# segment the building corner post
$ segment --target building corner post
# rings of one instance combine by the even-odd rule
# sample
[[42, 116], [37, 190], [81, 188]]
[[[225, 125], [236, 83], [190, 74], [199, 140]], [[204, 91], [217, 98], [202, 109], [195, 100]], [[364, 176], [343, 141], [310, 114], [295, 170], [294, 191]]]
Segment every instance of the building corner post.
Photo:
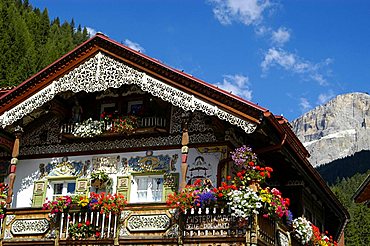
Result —
[[15, 136], [16, 138], [14, 142], [12, 153], [12, 157], [10, 166], [9, 179], [9, 187], [6, 200], [7, 206], [8, 209], [9, 207], [10, 209], [13, 198], [13, 193], [14, 184], [16, 176], [16, 166], [18, 162], [19, 151], [20, 145], [20, 139], [23, 132], [23, 131], [22, 127], [18, 126], [17, 126], [14, 131]]
[[188, 167], [187, 161], [189, 149], [188, 147], [189, 141], [188, 127], [190, 120], [191, 113], [189, 112], [184, 112], [182, 115], [182, 137], [181, 146], [182, 144], [181, 150], [182, 156], [181, 161], [182, 159], [181, 165], [181, 169], [180, 190], [182, 190], [186, 185], [186, 179]]

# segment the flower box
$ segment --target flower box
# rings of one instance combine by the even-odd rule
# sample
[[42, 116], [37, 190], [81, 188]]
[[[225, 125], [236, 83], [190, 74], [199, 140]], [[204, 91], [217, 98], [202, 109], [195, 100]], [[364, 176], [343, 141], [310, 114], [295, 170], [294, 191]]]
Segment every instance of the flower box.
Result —
[[91, 186], [98, 189], [105, 189], [108, 185], [108, 181], [104, 181], [99, 179], [94, 179], [92, 180], [91, 181]]

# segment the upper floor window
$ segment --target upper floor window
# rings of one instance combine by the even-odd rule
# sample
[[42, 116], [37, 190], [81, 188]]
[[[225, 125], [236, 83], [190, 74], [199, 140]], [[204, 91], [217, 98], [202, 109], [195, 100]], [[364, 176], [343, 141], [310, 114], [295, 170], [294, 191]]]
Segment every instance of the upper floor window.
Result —
[[132, 202], [161, 202], [162, 200], [163, 188], [163, 176], [159, 175], [150, 175], [148, 176], [134, 176], [133, 180], [132, 180], [130, 200]]
[[47, 194], [48, 199], [53, 200], [55, 200], [56, 197], [70, 195], [74, 195], [75, 193], [76, 188], [76, 184], [75, 180], [67, 180], [69, 181], [63, 180], [57, 181], [51, 181], [49, 184]]

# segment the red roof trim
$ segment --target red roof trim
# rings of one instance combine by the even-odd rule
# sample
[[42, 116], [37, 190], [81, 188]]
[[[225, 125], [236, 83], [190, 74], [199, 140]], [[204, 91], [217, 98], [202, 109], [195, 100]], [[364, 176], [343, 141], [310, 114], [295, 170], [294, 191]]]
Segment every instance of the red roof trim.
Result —
[[158, 60], [148, 56], [131, 48], [124, 45], [116, 41], [111, 39], [104, 35], [100, 33], [98, 33], [95, 35], [109, 42], [113, 43], [122, 48], [129, 50], [137, 55], [138, 55], [157, 64], [166, 68], [178, 74], [188, 78], [214, 90], [215, 90], [232, 98], [249, 105], [261, 111], [267, 111], [267, 109], [260, 106], [254, 103], [244, 99], [238, 96], [228, 92], [211, 84], [204, 81], [184, 72], [177, 69], [171, 67], [163, 63]]
[[0, 96], [0, 103], [7, 103], [12, 100], [11, 96], [7, 101], [6, 98], [12, 94], [18, 91], [23, 94], [22, 88], [25, 87], [23, 91], [27, 91], [27, 85], [32, 81], [37, 79], [37, 77], [44, 75], [49, 70], [55, 67], [64, 60], [64, 64], [67, 57], [72, 56], [76, 54], [81, 49], [85, 51], [84, 47], [91, 44], [91, 48], [95, 46], [98, 48], [100, 47], [98, 43], [99, 39], [104, 40], [111, 44], [113, 44], [140, 57], [150, 61], [161, 67], [169, 70], [174, 73], [212, 90], [220, 94], [233, 99], [262, 113], [266, 112], [268, 110], [260, 106], [228, 92], [204, 81], [194, 77], [188, 74], [168, 66], [155, 59], [148, 56], [130, 48], [114, 40], [109, 39], [108, 37], [100, 33], [98, 33], [93, 37], [81, 44], [77, 47], [63, 56], [52, 63], [20, 84], [16, 87], [4, 94]]

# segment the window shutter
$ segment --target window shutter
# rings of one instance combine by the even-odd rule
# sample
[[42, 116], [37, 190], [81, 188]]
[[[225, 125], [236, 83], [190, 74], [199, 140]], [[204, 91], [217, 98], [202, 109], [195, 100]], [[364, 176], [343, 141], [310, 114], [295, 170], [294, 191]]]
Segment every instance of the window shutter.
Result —
[[170, 173], [164, 175], [163, 192], [163, 194], [162, 201], [166, 201], [169, 194], [171, 194], [178, 190], [179, 186], [179, 173]]
[[130, 187], [131, 182], [130, 181], [130, 176], [118, 176], [117, 179], [117, 187], [116, 192], [118, 194], [123, 194], [127, 201], [129, 201]]
[[77, 178], [76, 181], [76, 189], [75, 193], [78, 194], [83, 194], [88, 195], [90, 188], [90, 179], [86, 178]]
[[34, 187], [32, 203], [32, 207], [41, 207], [43, 204], [45, 200], [47, 187], [47, 180], [39, 180], [34, 182]]

